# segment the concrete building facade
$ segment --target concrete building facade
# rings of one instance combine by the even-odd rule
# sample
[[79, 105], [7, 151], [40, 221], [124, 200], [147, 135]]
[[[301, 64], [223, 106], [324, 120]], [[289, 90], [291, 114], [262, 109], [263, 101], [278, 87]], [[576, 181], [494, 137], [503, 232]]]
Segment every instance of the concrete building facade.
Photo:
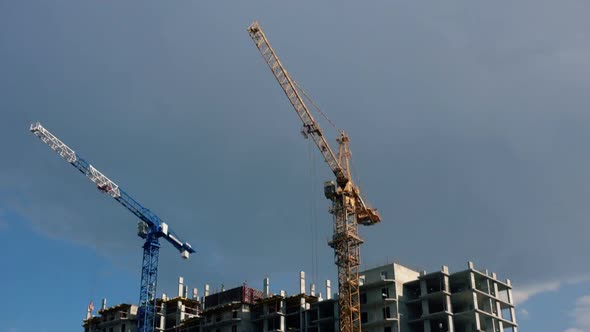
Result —
[[494, 272], [490, 274], [487, 270], [481, 271], [475, 269], [473, 263], [469, 261], [467, 269], [450, 274], [447, 266], [443, 266], [440, 271], [430, 273], [415, 271], [397, 264], [390, 264], [365, 271], [360, 275], [361, 283], [361, 310], [362, 330], [369, 332], [518, 332], [510, 280], [500, 281]]
[[138, 308], [136, 305], [128, 304], [121, 304], [111, 307], [106, 308], [106, 300], [103, 300], [101, 308], [98, 312], [99, 316], [91, 316], [91, 310], [89, 310], [86, 318], [83, 323], [84, 332], [137, 332], [137, 312]]
[[[470, 261], [466, 270], [451, 273], [445, 265], [438, 271], [430, 273], [416, 271], [395, 263], [362, 271], [359, 276], [360, 282], [361, 323], [364, 332], [518, 332], [510, 280], [500, 281], [495, 274], [475, 269]], [[326, 281], [324, 298], [316, 293], [315, 284], [306, 292], [305, 274], [301, 272], [298, 294], [288, 296], [282, 289], [278, 294], [270, 293], [270, 279], [264, 279], [262, 291], [244, 285], [209, 295], [209, 285], [205, 286], [204, 296], [198, 297], [197, 290], [193, 289], [193, 298], [189, 299], [187, 288], [180, 277], [178, 296], [169, 300], [165, 295], [157, 300], [158, 320], [157, 332], [334, 332], [338, 330], [338, 299], [333, 299], [330, 281]], [[84, 322], [85, 332], [135, 332], [137, 307], [130, 305], [121, 305], [111, 308], [104, 308], [99, 311], [100, 316], [88, 317]]]
[[363, 271], [359, 274], [360, 284], [361, 322], [363, 331], [393, 332], [410, 331], [405, 318], [408, 316], [405, 304], [404, 289], [403, 284], [416, 280], [420, 273], [398, 264], [389, 264], [383, 266]]

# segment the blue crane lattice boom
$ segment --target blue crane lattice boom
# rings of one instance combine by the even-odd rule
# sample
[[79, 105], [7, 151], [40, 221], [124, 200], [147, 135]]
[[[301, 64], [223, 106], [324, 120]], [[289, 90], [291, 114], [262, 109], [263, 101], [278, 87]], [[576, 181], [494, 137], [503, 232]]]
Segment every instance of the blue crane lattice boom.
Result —
[[155, 214], [148, 209], [144, 207], [124, 191], [120, 187], [78, 155], [70, 148], [37, 122], [30, 126], [30, 131], [96, 184], [99, 190], [108, 194], [141, 220], [138, 225], [138, 235], [144, 239], [141, 283], [138, 316], [138, 332], [153, 332], [155, 328], [155, 306], [158, 263], [160, 243], [158, 238], [164, 238], [180, 251], [182, 257], [188, 259], [189, 255], [195, 252], [189, 243], [181, 241], [177, 235]]

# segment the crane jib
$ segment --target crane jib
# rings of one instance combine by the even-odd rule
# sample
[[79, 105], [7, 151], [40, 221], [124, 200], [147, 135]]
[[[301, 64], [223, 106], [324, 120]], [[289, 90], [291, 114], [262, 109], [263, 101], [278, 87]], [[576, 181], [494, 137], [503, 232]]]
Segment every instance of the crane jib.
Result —
[[348, 180], [342, 168], [326, 140], [319, 125], [315, 120], [303, 100], [290, 76], [280, 61], [257, 22], [255, 22], [247, 29], [250, 35], [261, 54], [298, 115], [302, 121], [307, 133], [312, 137], [314, 142], [320, 151], [330, 168], [337, 177], [339, 184], [343, 182], [346, 183]]

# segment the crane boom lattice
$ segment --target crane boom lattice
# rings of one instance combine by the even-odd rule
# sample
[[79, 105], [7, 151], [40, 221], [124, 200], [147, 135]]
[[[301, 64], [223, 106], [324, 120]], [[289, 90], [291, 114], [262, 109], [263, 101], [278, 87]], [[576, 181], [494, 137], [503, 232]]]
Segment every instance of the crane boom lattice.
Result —
[[138, 332], [155, 332], [156, 305], [155, 307], [156, 296], [158, 265], [160, 244], [158, 238], [164, 238], [178, 250], [183, 258], [188, 258], [190, 254], [195, 252], [189, 243], [182, 242], [176, 234], [155, 214], [140, 204], [123, 190], [115, 183], [95, 168], [59, 139], [37, 122], [30, 126], [30, 131], [68, 162], [95, 183], [100, 191], [108, 194], [141, 220], [138, 226], [138, 235], [144, 239], [141, 283], [138, 316]]
[[311, 136], [330, 168], [336, 176], [339, 184], [345, 185], [348, 180], [347, 176], [335, 156], [329, 145], [323, 136], [320, 126], [315, 120], [310, 112], [294, 82], [280, 61], [257, 22], [254, 22], [248, 30], [258, 49], [273, 73], [275, 77], [303, 123], [303, 131], [305, 135]]

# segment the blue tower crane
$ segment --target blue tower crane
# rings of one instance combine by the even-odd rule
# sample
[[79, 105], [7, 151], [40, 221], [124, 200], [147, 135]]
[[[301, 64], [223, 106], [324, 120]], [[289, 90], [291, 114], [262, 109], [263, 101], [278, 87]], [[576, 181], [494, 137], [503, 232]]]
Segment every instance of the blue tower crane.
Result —
[[30, 131], [68, 162], [89, 178], [93, 182], [97, 185], [98, 189], [112, 197], [140, 219], [138, 226], [138, 235], [145, 240], [143, 247], [143, 257], [138, 316], [138, 332], [153, 332], [155, 328], [156, 306], [155, 307], [159, 252], [160, 246], [159, 239], [163, 238], [173, 245], [181, 254], [181, 258], [188, 259], [190, 254], [196, 252], [189, 243], [181, 241], [177, 235], [155, 214], [148, 209], [144, 207], [124, 191], [116, 184], [83, 159], [38, 122], [30, 125]]

